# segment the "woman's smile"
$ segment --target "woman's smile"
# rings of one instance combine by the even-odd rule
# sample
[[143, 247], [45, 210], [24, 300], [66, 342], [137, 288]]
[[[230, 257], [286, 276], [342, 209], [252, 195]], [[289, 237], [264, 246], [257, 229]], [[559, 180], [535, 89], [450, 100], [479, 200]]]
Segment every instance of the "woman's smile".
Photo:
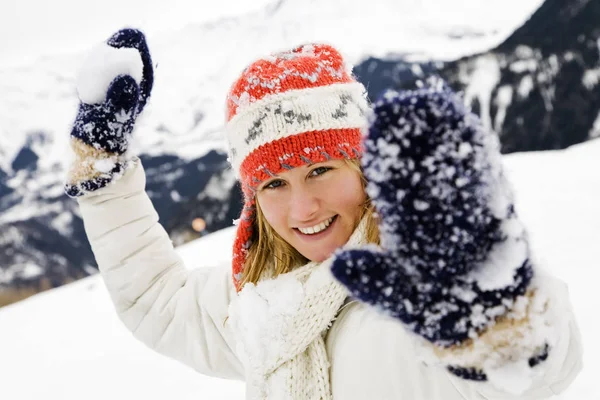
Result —
[[321, 239], [325, 236], [332, 233], [335, 228], [335, 223], [337, 219], [337, 215], [333, 216], [334, 217], [329, 218], [315, 226], [307, 228], [295, 228], [297, 235], [304, 240], [316, 240]]

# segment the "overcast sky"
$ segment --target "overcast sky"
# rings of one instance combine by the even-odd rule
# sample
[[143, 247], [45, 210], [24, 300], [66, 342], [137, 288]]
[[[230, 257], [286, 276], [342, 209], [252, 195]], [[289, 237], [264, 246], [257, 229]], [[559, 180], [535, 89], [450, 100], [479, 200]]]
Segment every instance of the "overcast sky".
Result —
[[162, 31], [175, 30], [189, 23], [213, 20], [223, 16], [239, 14], [262, 7], [274, 0], [93, 0], [0, 0], [0, 65], [18, 63], [47, 54], [72, 51], [85, 48], [91, 43], [103, 40], [113, 31], [124, 26], [133, 26], [141, 28], [149, 35]]

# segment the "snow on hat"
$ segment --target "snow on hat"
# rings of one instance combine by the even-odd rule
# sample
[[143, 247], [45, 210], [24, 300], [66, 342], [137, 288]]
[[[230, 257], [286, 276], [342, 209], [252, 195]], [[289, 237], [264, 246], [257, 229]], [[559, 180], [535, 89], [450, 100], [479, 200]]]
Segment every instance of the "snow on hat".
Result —
[[355, 80], [348, 70], [340, 53], [332, 46], [320, 44], [310, 44], [257, 60], [245, 69], [232, 86], [227, 98], [227, 110], [226, 137], [228, 144], [229, 160], [241, 184], [244, 195], [244, 205], [238, 225], [233, 252], [233, 278], [238, 291], [248, 250], [252, 242], [252, 230], [256, 212], [255, 193], [260, 183], [281, 172], [303, 165], [318, 163], [333, 159], [357, 159], [361, 153], [362, 132], [367, 126], [366, 114], [368, 107], [364, 86]]

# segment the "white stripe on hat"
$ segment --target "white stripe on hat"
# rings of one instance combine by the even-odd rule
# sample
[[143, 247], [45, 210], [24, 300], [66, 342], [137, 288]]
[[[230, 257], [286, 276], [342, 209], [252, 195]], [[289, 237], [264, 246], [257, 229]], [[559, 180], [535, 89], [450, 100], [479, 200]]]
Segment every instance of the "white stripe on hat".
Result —
[[266, 96], [260, 100], [238, 108], [238, 112], [226, 125], [225, 131], [229, 149], [229, 158], [235, 173], [239, 178], [239, 170], [242, 163], [249, 154], [260, 146], [270, 142], [304, 132], [334, 129], [355, 128], [366, 128], [367, 124], [366, 113], [369, 107], [365, 94], [365, 87], [359, 82], [341, 83], [311, 88], [291, 90], [284, 92]]

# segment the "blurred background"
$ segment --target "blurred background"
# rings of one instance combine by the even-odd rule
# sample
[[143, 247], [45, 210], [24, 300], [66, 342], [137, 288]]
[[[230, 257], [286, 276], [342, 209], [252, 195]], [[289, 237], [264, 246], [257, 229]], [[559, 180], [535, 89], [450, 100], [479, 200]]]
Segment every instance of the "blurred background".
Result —
[[[76, 202], [63, 195], [62, 184], [70, 162], [69, 131], [77, 109], [76, 75], [88, 49], [126, 25], [146, 32], [155, 65], [155, 85], [150, 103], [136, 126], [135, 145], [148, 175], [147, 190], [170, 236], [192, 267], [229, 260], [232, 237], [232, 220], [238, 217], [242, 201], [233, 173], [228, 167], [222, 135], [225, 94], [238, 73], [254, 58], [309, 42], [326, 42], [338, 47], [354, 67], [354, 72], [373, 100], [386, 88], [409, 88], [432, 73], [443, 77], [500, 137], [508, 171], [515, 185], [519, 209], [531, 232], [535, 248], [551, 270], [569, 284], [586, 344], [586, 370], [563, 399], [600, 399], [600, 392], [586, 376], [599, 366], [600, 349], [593, 339], [600, 335], [595, 313], [600, 305], [593, 284], [600, 258], [600, 85], [600, 0], [218, 0], [151, 0], [86, 2], [70, 0], [2, 0], [0, 7], [0, 308], [0, 395], [4, 386], [13, 399], [38, 398], [44, 393], [63, 398], [92, 398], [138, 396], [141, 390], [148, 399], [172, 395], [169, 388], [178, 387], [177, 398], [242, 398], [242, 386], [202, 378], [180, 366], [147, 353], [124, 332], [112, 311], [84, 233]], [[26, 385], [30, 378], [44, 381], [43, 392]], [[122, 373], [143, 367], [145, 372], [125, 379]], [[98, 377], [108, 384], [99, 386]]]

